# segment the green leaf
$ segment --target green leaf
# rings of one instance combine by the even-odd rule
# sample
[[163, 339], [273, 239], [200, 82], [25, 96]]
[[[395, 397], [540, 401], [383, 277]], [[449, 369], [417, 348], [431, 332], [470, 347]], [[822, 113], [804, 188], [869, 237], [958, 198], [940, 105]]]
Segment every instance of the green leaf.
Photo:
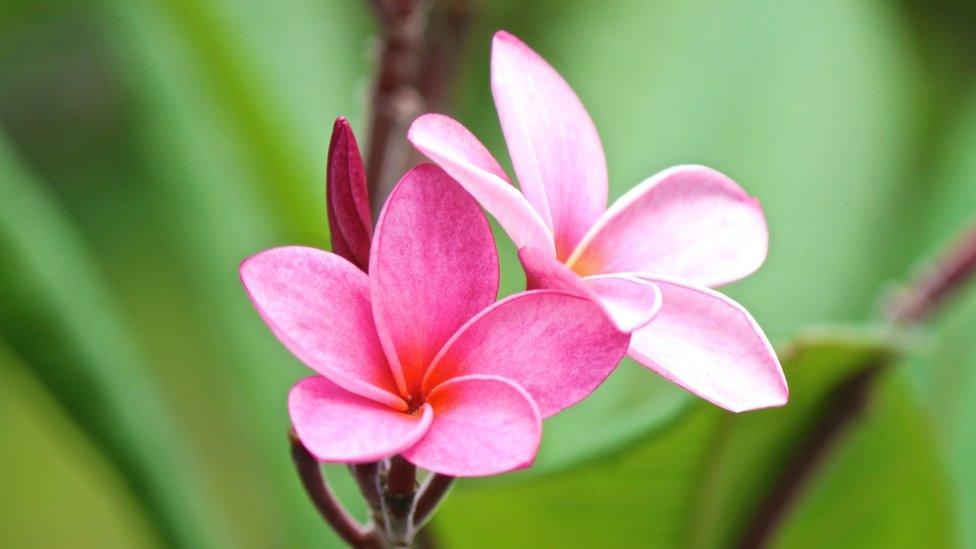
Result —
[[[821, 331], [803, 336], [784, 356], [784, 366], [791, 384], [791, 401], [785, 408], [733, 415], [698, 402], [680, 422], [628, 451], [568, 472], [552, 474], [523, 484], [457, 491], [435, 518], [437, 531], [447, 545], [524, 547], [539, 546], [639, 545], [658, 547], [719, 547], [733, 545], [806, 433], [823, 416], [825, 396], [839, 383], [870, 365], [888, 364], [897, 351], [883, 333]], [[917, 408], [909, 399], [884, 397], [875, 402], [871, 414], [896, 420], [856, 423], [860, 452], [876, 460], [890, 458], [892, 425], [910, 424], [913, 454], [880, 471], [862, 467], [856, 470], [875, 484], [890, 483], [906, 487], [897, 493], [885, 492], [882, 508], [899, 517], [911, 510], [920, 524], [905, 540], [937, 533], [936, 539], [945, 539], [949, 524], [943, 515], [947, 495], [934, 447], [923, 444], [928, 436]], [[797, 509], [804, 511], [802, 528], [815, 528], [819, 535], [844, 539], [845, 532], [821, 517], [818, 499], [811, 503], [803, 499]], [[882, 513], [864, 518], [876, 522], [862, 526], [861, 531], [876, 532], [888, 516]], [[830, 504], [843, 508], [846, 495], [834, 493]], [[784, 535], [796, 535], [789, 514]], [[849, 490], [861, 490], [857, 482], [849, 481]], [[831, 464], [841, 457], [831, 453]], [[863, 458], [852, 463], [864, 465]]]
[[203, 493], [185, 488], [199, 483], [197, 466], [179, 449], [183, 437], [170, 421], [170, 413], [161, 401], [153, 377], [137, 351], [96, 266], [87, 254], [87, 244], [76, 234], [56, 202], [33, 180], [0, 134], [0, 234], [0, 327], [0, 331], [15, 354], [21, 358], [63, 405], [70, 416], [96, 441], [128, 482], [165, 539], [171, 543], [196, 546], [215, 542], [219, 525], [205, 519]]
[[792, 512], [789, 520], [772, 541], [772, 547], [793, 548], [853, 547], [915, 548], [920, 547], [956, 547], [956, 517], [952, 514], [953, 503], [942, 454], [929, 417], [920, 408], [899, 372], [882, 379], [873, 396], [875, 402], [855, 431], [843, 440], [824, 469], [810, 480], [810, 489]]
[[71, 546], [78, 549], [109, 547], [145, 548], [158, 547], [161, 542], [156, 531], [148, 523], [144, 510], [133, 497], [130, 489], [106, 460], [104, 455], [78, 427], [27, 368], [12, 357], [0, 340], [0, 442], [0, 483], [4, 488], [4, 498], [8, 502], [0, 516], [0, 547], [59, 547], [71, 539]]

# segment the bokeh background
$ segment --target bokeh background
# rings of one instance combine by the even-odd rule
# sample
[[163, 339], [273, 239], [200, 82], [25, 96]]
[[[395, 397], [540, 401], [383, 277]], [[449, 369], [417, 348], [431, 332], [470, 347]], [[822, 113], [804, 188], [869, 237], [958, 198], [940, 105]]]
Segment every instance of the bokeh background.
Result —
[[[926, 326], [894, 333], [879, 326], [884, 297], [976, 215], [976, 5], [966, 0], [798, 0], [786, 2], [701, 0], [477, 1], [462, 64], [446, 110], [471, 127], [501, 159], [506, 155], [488, 86], [489, 36], [500, 27], [523, 37], [567, 78], [592, 113], [608, 153], [613, 199], [648, 175], [676, 163], [703, 163], [728, 173], [764, 202], [772, 233], [769, 260], [756, 275], [726, 290], [750, 309], [781, 350], [794, 398], [788, 408], [735, 417], [698, 401], [629, 362], [591, 400], [549, 423], [539, 460], [532, 471], [457, 486], [432, 525], [439, 547], [553, 546], [716, 547], [735, 545], [804, 441], [824, 421], [831, 388], [867, 363], [884, 365], [863, 412], [838, 438], [785, 512], [770, 541], [779, 547], [976, 547], [976, 290], [965, 291]], [[271, 337], [247, 302], [235, 274], [238, 261], [259, 249], [289, 243], [328, 246], [322, 177], [332, 119], [347, 115], [364, 141], [376, 26], [366, 3], [353, 0], [6, 0], [0, 4], [0, 547], [318, 547], [338, 544], [307, 502], [289, 461], [285, 396], [306, 370]], [[517, 291], [522, 283], [511, 244], [499, 233], [505, 293]], [[335, 486], [354, 507], [356, 495], [342, 467], [328, 467]]]

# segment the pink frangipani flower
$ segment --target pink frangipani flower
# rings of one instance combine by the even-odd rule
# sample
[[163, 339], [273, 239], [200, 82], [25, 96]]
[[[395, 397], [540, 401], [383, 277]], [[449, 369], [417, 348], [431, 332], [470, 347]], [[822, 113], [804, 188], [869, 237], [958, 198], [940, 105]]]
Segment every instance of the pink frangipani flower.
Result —
[[[289, 396], [289, 411], [297, 436], [314, 456], [324, 462], [364, 463], [399, 454], [419, 467], [451, 476], [484, 476], [528, 466], [535, 457], [541, 434], [541, 420], [583, 399], [606, 378], [626, 352], [628, 338], [607, 321], [593, 322], [600, 309], [589, 300], [560, 290], [532, 290], [495, 302], [498, 283], [497, 254], [489, 226], [477, 202], [440, 168], [423, 164], [408, 172], [393, 190], [369, 239], [368, 215], [347, 215], [332, 228], [352, 258], [368, 250], [368, 274], [343, 257], [313, 248], [293, 246], [267, 250], [243, 261], [240, 271], [243, 284], [262, 317], [286, 348], [318, 374], [296, 383]], [[330, 208], [358, 211], [351, 190], [359, 184], [337, 184]]]
[[619, 328], [633, 333], [628, 354], [636, 361], [682, 387], [728, 410], [741, 411], [783, 405], [788, 399], [788, 387], [777, 357], [760, 327], [741, 305], [711, 289], [750, 275], [765, 261], [769, 235], [761, 206], [730, 178], [703, 166], [675, 166], [645, 180], [607, 208], [608, 183], [604, 153], [593, 122], [574, 92], [550, 65], [516, 37], [501, 31], [494, 36], [491, 64], [491, 86], [503, 132], [522, 193], [512, 186], [507, 175], [481, 142], [456, 121], [438, 114], [421, 115], [411, 126], [408, 137], [415, 146], [442, 167], [490, 212], [516, 243], [530, 288], [562, 288], [597, 300]]

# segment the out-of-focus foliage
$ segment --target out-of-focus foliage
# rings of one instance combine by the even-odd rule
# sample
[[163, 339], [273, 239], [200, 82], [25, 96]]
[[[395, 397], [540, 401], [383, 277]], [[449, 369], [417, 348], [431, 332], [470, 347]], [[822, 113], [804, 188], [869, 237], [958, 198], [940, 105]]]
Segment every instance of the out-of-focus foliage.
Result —
[[[240, 2], [229, 0], [13, 0], [0, 4], [0, 125], [9, 138], [0, 163], [0, 340], [4, 348], [0, 410], [3, 496], [0, 547], [55, 545], [70, 531], [73, 545], [148, 545], [177, 540], [191, 546], [310, 547], [336, 543], [301, 491], [287, 455], [285, 395], [304, 370], [269, 334], [240, 291], [235, 268], [243, 256], [284, 242], [328, 246], [322, 179], [329, 128], [335, 115], [350, 117], [365, 143], [364, 103], [370, 70], [372, 24], [366, 2], [335, 0]], [[871, 319], [886, 283], [901, 278], [915, 257], [931, 253], [976, 212], [976, 110], [971, 92], [974, 10], [963, 1], [784, 1], [478, 2], [451, 112], [476, 131], [501, 160], [506, 158], [488, 87], [488, 44], [497, 27], [517, 33], [553, 63], [578, 91], [601, 132], [611, 171], [611, 199], [662, 167], [699, 162], [727, 172], [763, 201], [772, 233], [770, 258], [759, 274], [728, 289], [780, 343], [811, 322]], [[798, 439], [808, 432], [822, 393], [873, 353], [890, 353], [877, 339], [810, 340], [788, 362], [794, 401], [785, 409], [733, 417], [711, 408], [628, 362], [591, 399], [550, 421], [535, 470], [458, 487], [434, 524], [444, 546], [613, 544], [710, 547], [734, 542]], [[912, 359], [888, 370], [863, 415], [832, 451], [773, 539], [780, 546], [975, 546], [976, 479], [970, 463], [976, 452], [976, 354], [971, 347], [975, 297], [971, 291], [939, 318], [934, 331], [913, 335]], [[504, 294], [523, 284], [511, 244], [500, 237]], [[355, 492], [342, 466], [328, 468], [342, 497], [355, 504]]]
[[205, 506], [197, 493], [185, 491], [182, 487], [198, 484], [198, 473], [180, 448], [184, 444], [158, 400], [161, 391], [146, 380], [147, 372], [131, 343], [131, 336], [121, 324], [101, 279], [87, 256], [86, 247], [65, 222], [64, 216], [19, 164], [0, 136], [0, 165], [5, 166], [0, 179], [0, 290], [5, 298], [0, 303], [0, 325], [11, 346], [91, 436], [106, 449], [112, 462], [142, 496], [167, 540], [187, 544], [215, 541], [203, 532]]

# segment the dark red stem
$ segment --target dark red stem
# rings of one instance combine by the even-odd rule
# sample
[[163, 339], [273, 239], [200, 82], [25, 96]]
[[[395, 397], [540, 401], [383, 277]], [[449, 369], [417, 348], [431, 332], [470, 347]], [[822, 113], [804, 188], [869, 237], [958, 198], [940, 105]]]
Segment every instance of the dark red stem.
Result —
[[450, 490], [454, 483], [455, 477], [440, 474], [432, 473], [420, 489], [414, 511], [413, 521], [414, 527], [418, 529], [422, 528], [433, 514], [440, 503]]
[[307, 494], [318, 510], [321, 515], [337, 534], [345, 540], [350, 546], [358, 548], [371, 548], [378, 547], [378, 541], [375, 535], [365, 530], [346, 510], [336, 498], [322, 472], [319, 462], [315, 459], [292, 431], [289, 435], [293, 460]]
[[424, 33], [427, 9], [424, 0], [371, 0], [372, 4], [381, 22], [381, 49], [379, 55], [379, 67], [371, 98], [372, 111], [368, 145], [366, 170], [371, 202], [374, 206], [374, 216], [381, 210], [386, 198], [399, 178], [409, 167], [413, 154], [405, 135], [411, 121], [424, 112], [424, 101], [417, 87], [424, 47]]
[[976, 272], [976, 221], [930, 264], [922, 268], [910, 283], [896, 293], [886, 312], [889, 319], [894, 324], [904, 325], [922, 322], [943, 303], [965, 284]]

